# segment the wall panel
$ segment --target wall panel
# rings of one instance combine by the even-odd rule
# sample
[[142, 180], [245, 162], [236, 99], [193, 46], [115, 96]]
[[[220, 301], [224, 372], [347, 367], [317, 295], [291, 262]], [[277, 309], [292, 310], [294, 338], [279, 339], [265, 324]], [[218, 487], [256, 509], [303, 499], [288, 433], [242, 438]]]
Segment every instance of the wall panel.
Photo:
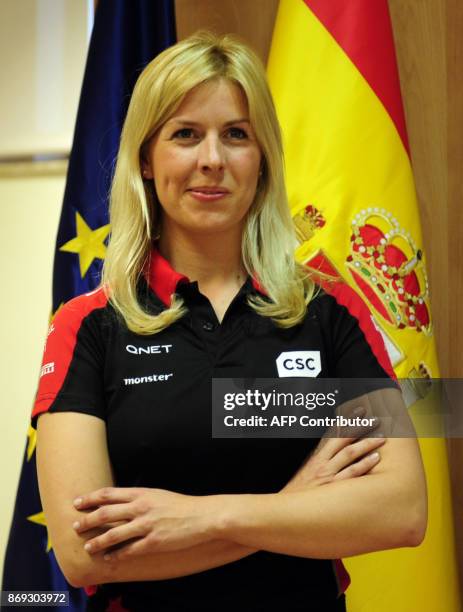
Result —
[[178, 39], [182, 39], [199, 29], [209, 29], [219, 34], [230, 33], [235, 33], [254, 48], [265, 64], [268, 55], [276, 12], [278, 5], [278, 0], [223, 0], [176, 0], [175, 4], [176, 10], [177, 32]]
[[448, 301], [446, 288], [448, 270], [446, 249], [441, 246], [448, 244], [448, 227], [446, 121], [446, 59], [445, 36], [445, 0], [417, 2], [413, 0], [390, 0], [389, 4], [392, 18], [410, 145], [423, 231], [431, 293], [432, 310], [441, 368], [443, 373], [448, 371], [449, 363], [448, 351], [449, 323], [446, 311]]
[[[447, 136], [448, 180], [448, 241], [447, 245], [448, 257], [448, 317], [450, 331], [446, 348], [449, 354], [449, 377], [463, 378], [463, 359], [462, 355], [463, 339], [463, 184], [462, 180], [463, 160], [463, 34], [463, 5], [461, 0], [447, 0], [446, 38], [447, 80]], [[463, 439], [450, 440], [451, 473], [453, 486], [454, 509], [461, 590], [463, 594]], [[460, 397], [460, 410], [463, 415], [463, 401]]]
[[[442, 377], [463, 378], [463, 360], [461, 356], [463, 341], [463, 187], [461, 179], [461, 170], [463, 166], [463, 83], [461, 77], [463, 70], [463, 6], [460, 0], [389, 0], [395, 39], [415, 177], [423, 229], [431, 291], [432, 309]], [[461, 587], [463, 593], [463, 441], [455, 438], [448, 443], [453, 493], [454, 514]]]

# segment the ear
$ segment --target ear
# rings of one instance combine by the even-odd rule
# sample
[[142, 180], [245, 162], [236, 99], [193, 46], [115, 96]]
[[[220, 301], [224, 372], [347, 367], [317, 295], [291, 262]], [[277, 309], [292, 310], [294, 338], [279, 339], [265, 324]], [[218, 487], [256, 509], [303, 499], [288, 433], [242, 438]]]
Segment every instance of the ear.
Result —
[[142, 178], [145, 180], [154, 179], [153, 174], [149, 165], [141, 163]]
[[140, 161], [140, 165], [142, 177], [145, 180], [149, 179], [153, 179], [153, 173], [150, 164], [145, 160], [141, 159]]
[[146, 146], [143, 146], [140, 152], [140, 167], [143, 180], [149, 179], [153, 179], [153, 173], [151, 167], [150, 161], [149, 161], [147, 153]]

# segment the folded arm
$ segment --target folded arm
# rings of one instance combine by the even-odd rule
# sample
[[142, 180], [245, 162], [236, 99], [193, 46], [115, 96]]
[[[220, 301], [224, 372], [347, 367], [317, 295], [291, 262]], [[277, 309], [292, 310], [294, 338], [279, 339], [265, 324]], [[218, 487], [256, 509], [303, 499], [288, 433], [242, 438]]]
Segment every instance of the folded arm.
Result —
[[[94, 506], [86, 512], [75, 508], [73, 500], [84, 491], [104, 491], [114, 486], [113, 477], [107, 449], [105, 423], [96, 417], [70, 412], [41, 415], [38, 426], [37, 462], [41, 497], [54, 550], [62, 571], [73, 586], [82, 586], [112, 582], [159, 580], [188, 575], [230, 563], [254, 553], [258, 549], [224, 540], [212, 540], [174, 551], [130, 555], [125, 546], [125, 555], [113, 555], [111, 563], [104, 560], [107, 547], [90, 554], [83, 548], [85, 544], [108, 532], [111, 525], [126, 523], [104, 519], [105, 526], [77, 531], [71, 527], [76, 523], [90, 519]], [[309, 486], [319, 486], [337, 479], [353, 478], [368, 472], [380, 459], [368, 453], [382, 445], [381, 440], [342, 440], [328, 440], [296, 474], [283, 491], [292, 491]], [[203, 498], [193, 498], [196, 503], [219, 498], [212, 496]], [[352, 465], [355, 459], [364, 458]], [[105, 511], [103, 505], [99, 512]]]
[[[134, 502], [106, 506], [111, 500], [100, 500], [97, 504], [87, 501], [77, 510], [71, 502], [85, 492], [113, 490], [113, 481], [106, 443], [106, 428], [104, 422], [92, 416], [70, 412], [43, 416], [39, 418], [37, 456], [40, 490], [48, 527], [58, 561], [69, 582], [75, 586], [137, 580], [159, 580], [192, 574], [235, 561], [262, 549], [289, 554], [322, 558], [335, 557], [384, 548], [417, 544], [422, 536], [425, 511], [424, 479], [416, 443], [412, 440], [389, 440], [381, 451], [382, 460], [369, 454], [384, 442], [379, 440], [329, 440], [305, 465], [279, 494], [193, 497], [165, 491], [145, 490], [150, 494], [138, 499], [154, 498], [154, 515], [163, 506], [163, 538], [151, 534], [148, 540], [138, 531], [124, 545], [118, 554], [110, 551], [121, 544], [113, 537], [118, 530], [141, 525], [149, 531], [156, 521], [135, 521]], [[189, 512], [196, 520], [189, 537], [183, 540], [179, 534], [189, 530], [173, 528], [174, 544], [170, 543], [165, 524], [175, 525], [169, 517], [171, 499], [176, 514], [186, 514], [184, 524], [193, 525]], [[146, 519], [148, 508], [137, 502], [136, 511]], [[92, 552], [85, 551], [84, 544], [100, 543]], [[107, 508], [115, 508], [119, 514], [109, 516]], [[81, 530], [71, 528], [77, 520], [82, 524]], [[103, 559], [108, 550], [112, 553], [110, 562]], [[119, 511], [121, 507], [131, 510], [126, 516]], [[135, 547], [135, 554], [130, 554], [131, 547]]]
[[[306, 484], [290, 485], [277, 494], [187, 496], [171, 491], [157, 489], [119, 488], [92, 491], [82, 497], [81, 509], [94, 509], [77, 528], [84, 532], [109, 522], [126, 522], [91, 540], [87, 544], [90, 554], [108, 552], [111, 561], [124, 561], [134, 556], [174, 551], [215, 540], [228, 540], [247, 547], [290, 555], [317, 558], [334, 558], [396, 547], [419, 545], [424, 535], [426, 520], [426, 497], [418, 445], [413, 439], [388, 439], [382, 450], [382, 461], [362, 477], [339, 481], [323, 474]], [[350, 452], [355, 445], [350, 445], [343, 450]]]

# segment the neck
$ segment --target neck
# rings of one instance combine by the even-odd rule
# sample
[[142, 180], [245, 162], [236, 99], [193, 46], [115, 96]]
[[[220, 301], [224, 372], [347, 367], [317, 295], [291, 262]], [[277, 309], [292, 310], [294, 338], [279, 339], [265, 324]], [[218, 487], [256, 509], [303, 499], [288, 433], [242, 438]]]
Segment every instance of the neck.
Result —
[[180, 230], [172, 230], [169, 227], [169, 231], [162, 231], [158, 245], [159, 251], [169, 262], [176, 271], [186, 276], [192, 281], [197, 281], [201, 289], [214, 285], [229, 284], [235, 284], [239, 287], [244, 282], [246, 275], [241, 256], [241, 232], [206, 233], [196, 234]]

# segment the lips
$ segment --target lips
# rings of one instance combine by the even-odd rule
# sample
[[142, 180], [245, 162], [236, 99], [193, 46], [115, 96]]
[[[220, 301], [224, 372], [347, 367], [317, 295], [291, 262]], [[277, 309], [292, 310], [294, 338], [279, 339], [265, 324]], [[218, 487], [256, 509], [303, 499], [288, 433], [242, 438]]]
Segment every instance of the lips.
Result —
[[229, 193], [229, 191], [225, 188], [217, 186], [198, 186], [188, 189], [188, 191], [191, 191], [195, 193], [199, 193], [206, 194], [217, 195], [221, 194], [221, 195]]
[[226, 188], [219, 186], [204, 185], [202, 186], [195, 186], [187, 190], [191, 197], [200, 202], [205, 203], [209, 203], [219, 201], [227, 197], [230, 192]]

